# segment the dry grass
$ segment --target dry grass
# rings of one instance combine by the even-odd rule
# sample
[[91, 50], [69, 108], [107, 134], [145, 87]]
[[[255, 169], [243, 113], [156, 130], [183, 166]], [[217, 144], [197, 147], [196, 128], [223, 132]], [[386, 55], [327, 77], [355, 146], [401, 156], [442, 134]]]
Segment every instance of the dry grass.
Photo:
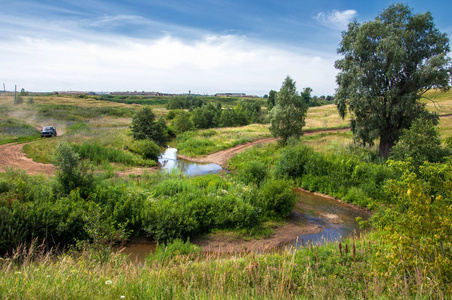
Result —
[[309, 108], [308, 113], [306, 119], [306, 124], [305, 129], [333, 128], [345, 127], [349, 126], [349, 119], [347, 116], [344, 121], [339, 115], [335, 104], [331, 104], [329, 105], [321, 106], [317, 107], [313, 107]]
[[427, 107], [429, 111], [436, 112], [440, 115], [448, 114], [452, 114], [452, 91], [449, 91], [444, 93], [437, 90], [431, 90], [424, 95], [424, 98], [426, 98], [422, 100], [426, 103], [427, 103]]

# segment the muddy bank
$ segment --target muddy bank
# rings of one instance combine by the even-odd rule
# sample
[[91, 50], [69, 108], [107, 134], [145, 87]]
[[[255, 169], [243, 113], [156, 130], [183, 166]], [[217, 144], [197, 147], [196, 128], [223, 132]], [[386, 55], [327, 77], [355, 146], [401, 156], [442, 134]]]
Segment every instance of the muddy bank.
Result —
[[191, 242], [201, 247], [203, 252], [220, 253], [260, 252], [272, 251], [290, 244], [295, 241], [298, 237], [303, 235], [319, 233], [323, 230], [322, 227], [309, 221], [308, 219], [298, 212], [293, 211], [287, 220], [285, 224], [281, 225], [274, 229], [274, 233], [270, 237], [256, 240], [244, 240], [241, 238], [237, 238], [232, 234], [223, 233], [211, 234], [204, 237], [195, 239]]

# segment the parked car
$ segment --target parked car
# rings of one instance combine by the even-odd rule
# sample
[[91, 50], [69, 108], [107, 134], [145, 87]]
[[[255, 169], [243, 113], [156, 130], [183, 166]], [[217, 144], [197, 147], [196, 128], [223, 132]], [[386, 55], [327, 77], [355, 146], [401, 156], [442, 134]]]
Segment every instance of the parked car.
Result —
[[57, 136], [57, 132], [55, 127], [53, 126], [45, 126], [41, 131], [41, 137], [48, 137]]

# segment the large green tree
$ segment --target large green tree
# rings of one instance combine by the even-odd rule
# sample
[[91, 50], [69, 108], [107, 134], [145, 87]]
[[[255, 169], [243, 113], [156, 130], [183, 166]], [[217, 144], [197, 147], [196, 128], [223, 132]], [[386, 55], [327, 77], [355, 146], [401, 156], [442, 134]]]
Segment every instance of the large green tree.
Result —
[[361, 24], [356, 21], [349, 24], [348, 30], [344, 32], [338, 53], [344, 55], [342, 59], [337, 60], [335, 65], [340, 71], [337, 77], [338, 88], [336, 96], [337, 106], [340, 115], [344, 118], [348, 110], [351, 114], [351, 125], [357, 141], [371, 145], [375, 139], [380, 138], [379, 152], [380, 156], [388, 156], [399, 137], [403, 129], [410, 127], [412, 121], [420, 117], [436, 119], [426, 111], [425, 106], [420, 100], [425, 92], [433, 88], [448, 89], [452, 70], [451, 61], [447, 54], [450, 50], [447, 35], [440, 32], [434, 25], [432, 15], [428, 12], [421, 14], [413, 14], [410, 8], [402, 4], [395, 4], [390, 6], [372, 21], [366, 22]]
[[275, 105], [270, 112], [271, 125], [269, 129], [274, 137], [281, 137], [281, 141], [284, 145], [289, 137], [298, 137], [302, 135], [302, 129], [305, 124], [305, 118], [307, 113], [308, 107], [307, 105], [299, 95], [296, 89], [296, 84], [288, 75], [276, 97]]

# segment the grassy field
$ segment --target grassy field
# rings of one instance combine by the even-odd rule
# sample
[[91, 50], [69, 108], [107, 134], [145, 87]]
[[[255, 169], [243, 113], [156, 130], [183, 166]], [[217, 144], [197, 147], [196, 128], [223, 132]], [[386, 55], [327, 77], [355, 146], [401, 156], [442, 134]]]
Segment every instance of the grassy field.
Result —
[[[376, 230], [338, 243], [330, 243], [320, 246], [309, 245], [298, 249], [284, 249], [270, 253], [242, 253], [231, 255], [219, 255], [201, 252], [193, 245], [162, 245], [141, 264], [100, 243], [78, 242], [64, 252], [53, 252], [40, 245], [20, 246], [0, 259], [0, 299], [7, 299], [125, 299], [448, 299], [452, 293], [450, 278], [431, 266], [431, 260], [421, 258], [410, 264], [399, 257], [414, 257], [415, 248], [397, 255], [399, 247], [385, 230]], [[128, 178], [117, 178], [114, 171], [141, 164], [111, 162], [107, 159], [96, 166], [96, 171], [108, 171], [109, 175], [94, 177], [98, 189], [89, 197], [82, 199], [78, 191], [54, 200], [46, 189], [38, 190], [46, 179], [18, 174], [0, 182], [1, 205], [7, 207], [20, 206], [26, 197], [31, 197], [25, 209], [14, 215], [7, 215], [0, 206], [0, 218], [12, 222], [28, 212], [32, 225], [52, 219], [48, 226], [56, 232], [72, 229], [65, 222], [57, 223], [59, 210], [63, 207], [72, 225], [93, 235], [95, 241], [101, 241], [114, 230], [117, 235], [128, 226], [137, 231], [144, 221], [161, 226], [153, 231], [194, 226], [196, 217], [204, 221], [220, 210], [224, 199], [237, 206], [227, 217], [242, 216], [247, 223], [246, 212], [259, 213], [249, 203], [259, 203], [255, 198], [262, 190], [255, 179], [269, 178], [283, 170], [287, 161], [303, 160], [302, 152], [296, 152], [305, 145], [312, 147], [313, 151], [308, 150], [311, 186], [319, 188], [347, 180], [346, 175], [351, 174], [354, 180], [363, 182], [365, 176], [381, 179], [384, 167], [362, 155], [352, 153], [352, 132], [346, 131], [305, 135], [299, 144], [284, 148], [275, 143], [251, 149], [230, 160], [234, 173], [187, 180], [176, 174], [164, 176], [146, 174]], [[35, 161], [51, 163], [51, 155], [59, 142], [64, 141], [118, 156], [122, 153], [128, 153], [133, 141], [130, 131], [131, 117], [141, 105], [102, 101], [92, 97], [83, 98], [50, 95], [33, 97], [33, 104], [24, 97], [24, 104], [13, 106], [11, 96], [0, 99], [0, 126], [3, 130], [0, 143], [18, 141], [7, 136], [8, 132], [33, 141], [23, 149]], [[181, 135], [176, 142], [181, 154], [196, 156], [207, 154], [253, 140], [269, 137], [268, 125], [254, 124], [249, 126], [200, 130]], [[305, 129], [310, 130], [347, 127], [349, 122], [340, 118], [334, 105], [309, 108]], [[351, 202], [360, 197], [372, 204], [373, 208], [389, 221], [391, 202], [373, 202], [364, 191], [375, 189], [375, 181], [370, 180], [365, 186], [353, 186], [348, 190], [340, 191]], [[452, 91], [442, 95], [434, 90], [426, 95], [437, 103], [427, 101], [428, 109], [443, 115], [452, 114]], [[32, 126], [55, 125], [61, 137], [34, 141], [39, 132]], [[443, 138], [452, 135], [452, 117], [440, 118], [440, 131]], [[450, 261], [450, 240], [444, 243], [446, 253], [435, 252], [437, 257]], [[168, 111], [160, 104], [152, 107], [157, 116], [165, 116]], [[403, 185], [403, 197], [409, 197], [412, 191]], [[300, 178], [294, 177], [290, 184], [300, 184]], [[180, 219], [166, 215], [177, 211]], [[343, 167], [336, 177], [327, 177]], [[52, 190], [57, 183], [47, 179]], [[255, 177], [245, 184], [248, 173]], [[91, 216], [85, 215], [87, 211], [98, 213]], [[217, 201], [215, 205], [207, 205], [208, 201]], [[186, 210], [193, 214], [187, 220]], [[138, 202], [145, 205], [146, 210], [139, 207]], [[159, 208], [156, 202], [167, 203]], [[322, 175], [321, 168], [328, 170]]]

